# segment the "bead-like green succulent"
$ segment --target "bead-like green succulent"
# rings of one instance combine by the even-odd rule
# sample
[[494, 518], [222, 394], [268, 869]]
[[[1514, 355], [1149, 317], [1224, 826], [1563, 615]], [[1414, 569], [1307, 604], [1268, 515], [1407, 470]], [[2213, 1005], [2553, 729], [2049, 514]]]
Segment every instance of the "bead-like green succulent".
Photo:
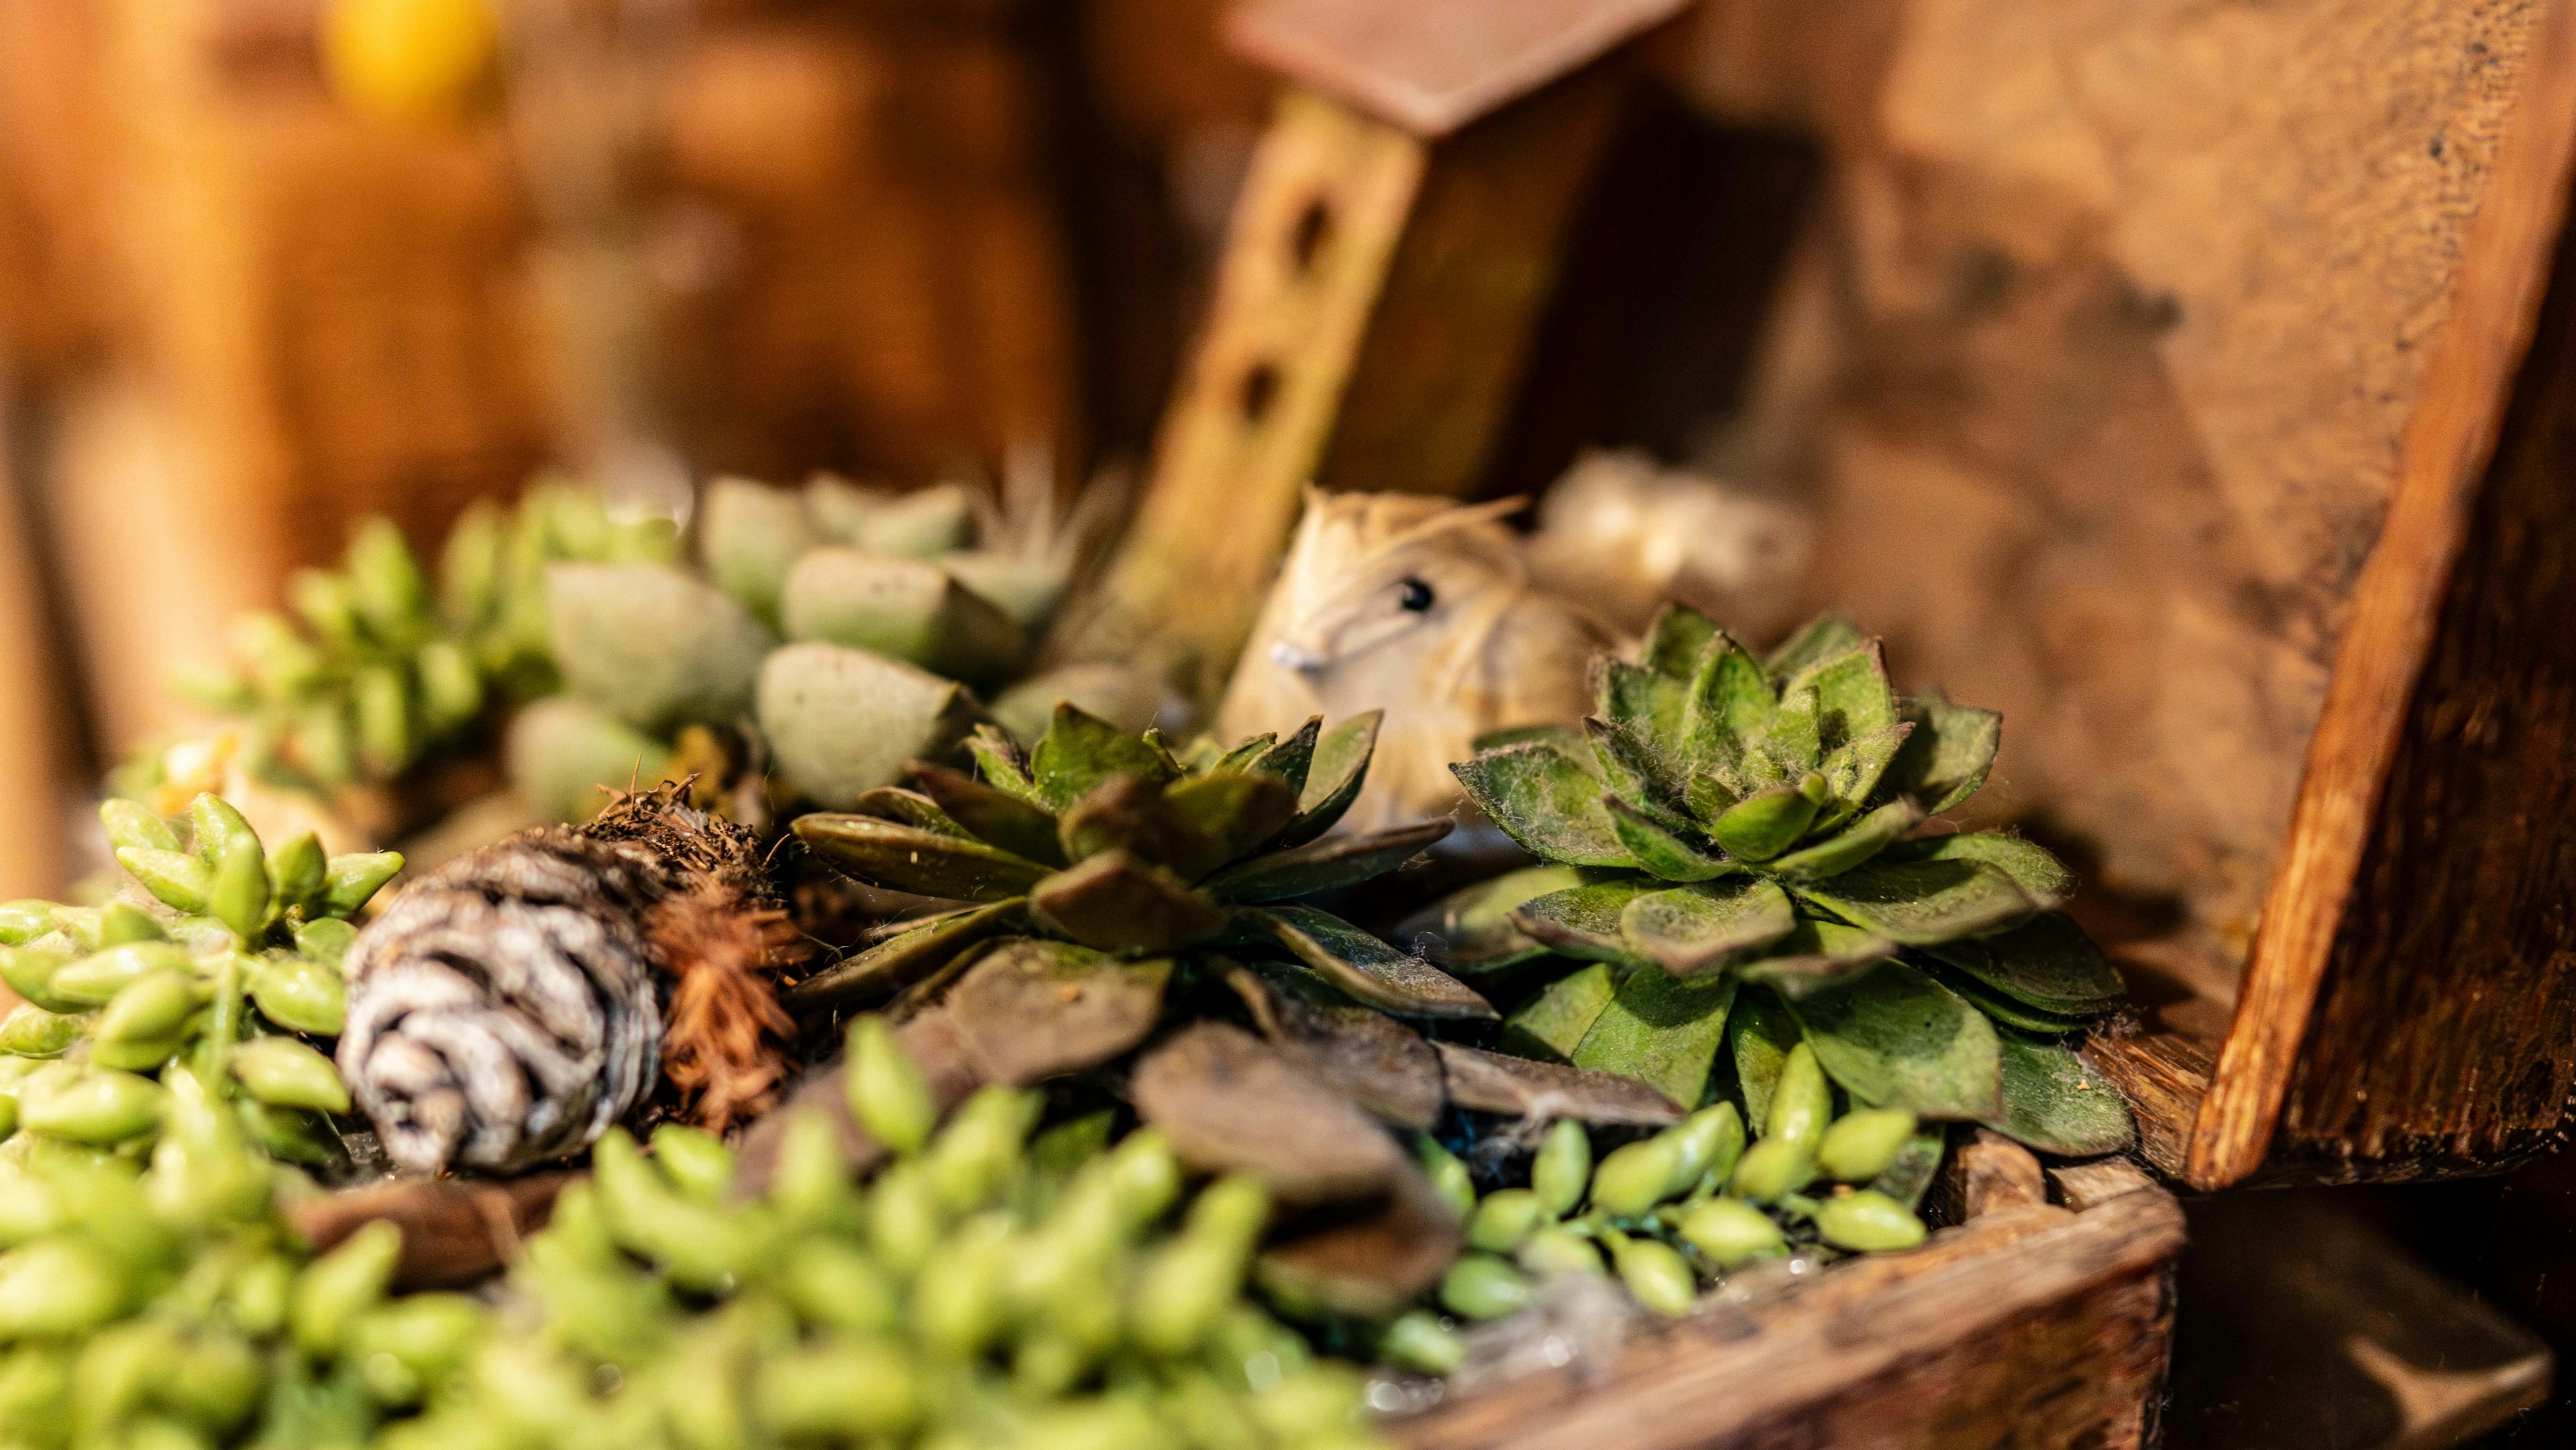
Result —
[[865, 949], [797, 987], [790, 999], [802, 1007], [881, 996], [928, 975], [970, 946], [1002, 936], [1035, 936], [1124, 957], [1158, 956], [1211, 945], [1282, 950], [1352, 999], [1398, 1014], [1423, 1017], [1492, 1017], [1485, 999], [1444, 973], [1324, 911], [1289, 904], [1294, 898], [1375, 878], [1399, 866], [1449, 831], [1447, 820], [1362, 835], [1328, 836], [1360, 790], [1374, 745], [1378, 716], [1363, 714], [1324, 731], [1320, 716], [1286, 739], [1264, 734], [1225, 751], [1209, 743], [1176, 757], [1153, 731], [1131, 736], [1069, 704], [1058, 704], [1047, 732], [1026, 755], [1001, 730], [982, 725], [968, 743], [979, 774], [917, 761], [906, 771], [907, 786], [870, 790], [850, 812], [804, 815], [794, 831], [827, 863], [865, 885], [978, 904], [934, 918]]
[[1701, 615], [1676, 606], [1656, 621], [1637, 662], [1603, 661], [1597, 714], [1579, 727], [1507, 732], [1453, 768], [1471, 798], [1506, 834], [1553, 866], [1511, 875], [1450, 898], [1423, 925], [1446, 942], [1448, 965], [1470, 975], [1557, 953], [1601, 964], [1566, 978], [1515, 1013], [1505, 1041], [1523, 1050], [1644, 1076], [1688, 1106], [1702, 1089], [1739, 982], [1775, 991], [1840, 1084], [1858, 1100], [1939, 1117], [2001, 1122], [2016, 1116], [2015, 1065], [2030, 1043], [1999, 1038], [1992, 1025], [2060, 1037], [2125, 1000], [2117, 974], [2058, 906], [2073, 889], [2073, 875], [2047, 851], [2017, 836], [1979, 832], [1916, 836], [1926, 817], [1957, 807], [1983, 784], [2000, 740], [2000, 716], [1931, 694], [1904, 698], [1889, 685], [1878, 644], [1840, 617], [1816, 620], [1767, 657], [1756, 657]]

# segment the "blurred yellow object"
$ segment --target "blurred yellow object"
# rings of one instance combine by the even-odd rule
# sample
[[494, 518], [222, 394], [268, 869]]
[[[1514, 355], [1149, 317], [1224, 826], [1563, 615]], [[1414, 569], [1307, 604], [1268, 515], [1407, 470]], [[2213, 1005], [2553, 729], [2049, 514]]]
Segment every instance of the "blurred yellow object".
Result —
[[494, 72], [499, 40], [497, 20], [489, 0], [330, 0], [321, 39], [324, 65], [333, 92], [352, 109], [387, 119], [412, 122], [450, 118], [466, 112]]

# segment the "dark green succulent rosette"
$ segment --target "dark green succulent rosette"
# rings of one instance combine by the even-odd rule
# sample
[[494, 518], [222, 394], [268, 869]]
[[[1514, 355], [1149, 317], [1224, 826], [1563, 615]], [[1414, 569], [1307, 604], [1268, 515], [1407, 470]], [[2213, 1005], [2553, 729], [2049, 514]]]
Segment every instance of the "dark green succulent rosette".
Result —
[[1303, 896], [1360, 883], [1393, 870], [1447, 833], [1447, 820], [1359, 835], [1327, 835], [1359, 793], [1374, 746], [1378, 715], [1355, 716], [1326, 731], [1319, 716], [1285, 739], [1264, 734], [1227, 750], [1206, 741], [1177, 756], [1152, 731], [1132, 736], [1070, 704], [1058, 704], [1047, 732], [1026, 754], [1001, 730], [982, 725], [967, 744], [978, 771], [915, 761], [902, 785], [867, 791], [849, 812], [806, 814], [793, 830], [826, 864], [867, 885], [966, 904], [908, 924], [791, 990], [789, 1004], [800, 1010], [878, 999], [935, 974], [971, 949], [1000, 938], [1039, 938], [1069, 960], [1093, 955], [1137, 959], [1218, 947], [1291, 959], [1349, 999], [1398, 1015], [1423, 1018], [1494, 1018], [1494, 1008], [1456, 978], [1325, 911], [1291, 903]]
[[1517, 1008], [1505, 1026], [1507, 1048], [1642, 1078], [1686, 1107], [1700, 1102], [1730, 1036], [1747, 1096], [1760, 1096], [1761, 1064], [1803, 1037], [1837, 1085], [1858, 1103], [1992, 1125], [2042, 1149], [2082, 1154], [2125, 1147], [2133, 1128], [2118, 1095], [2063, 1040], [2126, 1000], [2117, 972], [2059, 906], [2074, 888], [2072, 872], [2041, 847], [2011, 834], [1916, 834], [1927, 818], [1961, 805], [1983, 784], [2000, 742], [2000, 716], [1931, 694], [1903, 698], [1889, 685], [1879, 644], [1839, 617], [1820, 618], [1767, 657], [1756, 657], [1698, 613], [1674, 606], [1655, 623], [1636, 663], [1602, 662], [1598, 714], [1575, 728], [1546, 727], [1494, 736], [1453, 769], [1474, 802], [1515, 841], [1548, 863], [1461, 891], [1418, 919], [1450, 969], [1472, 977], [1557, 957], [1585, 962]]

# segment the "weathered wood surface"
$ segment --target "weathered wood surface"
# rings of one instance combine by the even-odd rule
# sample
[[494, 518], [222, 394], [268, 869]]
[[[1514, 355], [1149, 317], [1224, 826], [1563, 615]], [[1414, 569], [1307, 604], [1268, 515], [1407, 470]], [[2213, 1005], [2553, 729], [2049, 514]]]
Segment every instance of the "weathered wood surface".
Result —
[[[2208, 1187], [2255, 1175], [2404, 1176], [2477, 1167], [2547, 1142], [2567, 1098], [2570, 947], [2559, 827], [2564, 773], [2505, 747], [2448, 758], [2509, 701], [2546, 738], [2557, 655], [2537, 635], [2567, 605], [2542, 544], [2548, 502], [2474, 504], [2551, 255], [2576, 121], [2576, 59], [2558, 0], [2375, 4], [2322, 0], [2214, 10], [2158, 0], [1878, 0], [1826, 18], [1768, 0], [1713, 0], [1658, 58], [1689, 94], [1722, 115], [1806, 125], [1831, 154], [1822, 308], [1807, 309], [1840, 359], [1839, 403], [1815, 450], [1827, 521], [1821, 596], [1888, 631], [1901, 672], [2004, 710], [2013, 722], [1983, 813], [2023, 818], [2099, 861], [2091, 889], [2173, 917], [2163, 941], [2134, 943], [2144, 1032], [2095, 1047], [2104, 1069], [2143, 1090], [2144, 1144], [2158, 1165]], [[2504, 567], [2527, 575], [2472, 602], [2453, 589]], [[2509, 802], [2511, 770], [2537, 795]]]
[[2182, 1211], [2170, 1195], [2139, 1179], [2080, 1213], [2046, 1203], [2003, 1209], [1937, 1233], [1922, 1249], [1849, 1261], [1794, 1287], [1775, 1285], [1720, 1302], [1585, 1374], [1548, 1374], [1494, 1386], [1394, 1427], [1400, 1442], [1419, 1450], [1762, 1450], [1795, 1446], [1950, 1447], [2139, 1447], [2154, 1443], [2156, 1406], [2171, 1339], [2173, 1263], [2183, 1241]]

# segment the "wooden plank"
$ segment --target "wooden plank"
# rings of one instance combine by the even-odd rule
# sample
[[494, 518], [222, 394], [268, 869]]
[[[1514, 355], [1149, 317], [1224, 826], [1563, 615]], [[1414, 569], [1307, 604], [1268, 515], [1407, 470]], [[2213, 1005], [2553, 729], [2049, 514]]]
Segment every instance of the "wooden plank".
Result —
[[1412, 1450], [1748, 1450], [1796, 1445], [2134, 1447], [2151, 1443], [2153, 1403], [2170, 1345], [2172, 1263], [2183, 1242], [2183, 1215], [2170, 1194], [2151, 1188], [2115, 1196], [2082, 1214], [2046, 1206], [2004, 1210], [1937, 1233], [1922, 1249], [1846, 1262], [1804, 1283], [1747, 1291], [1628, 1349], [1613, 1362], [1496, 1384], [1392, 1429]]
[[1595, 61], [1620, 44], [1676, 15], [1688, 0], [1413, 0], [1399, 5], [1377, 0], [1253, 0], [1228, 17], [1227, 38], [1237, 52], [1291, 79], [1423, 138], [1441, 138]]
[[1359, 348], [1430, 159], [1421, 141], [1311, 93], [1287, 92], [1257, 149], [1233, 219], [1208, 323], [1163, 422], [1141, 508], [1091, 614], [1066, 625], [1056, 649], [1070, 658], [1133, 658], [1213, 700], [1253, 621], [1330, 433]]
[[2522, 70], [2525, 86], [2464, 246], [2454, 298], [2404, 438], [2389, 514], [2357, 584], [2278, 871], [2271, 886], [2230, 1029], [2196, 1125], [2186, 1176], [2198, 1187], [2217, 1188], [2251, 1175], [2262, 1164], [2355, 881], [2422, 666], [2434, 642], [2452, 573], [2466, 543], [2476, 495], [2540, 310], [2576, 164], [2576, 4], [2551, 3]]

